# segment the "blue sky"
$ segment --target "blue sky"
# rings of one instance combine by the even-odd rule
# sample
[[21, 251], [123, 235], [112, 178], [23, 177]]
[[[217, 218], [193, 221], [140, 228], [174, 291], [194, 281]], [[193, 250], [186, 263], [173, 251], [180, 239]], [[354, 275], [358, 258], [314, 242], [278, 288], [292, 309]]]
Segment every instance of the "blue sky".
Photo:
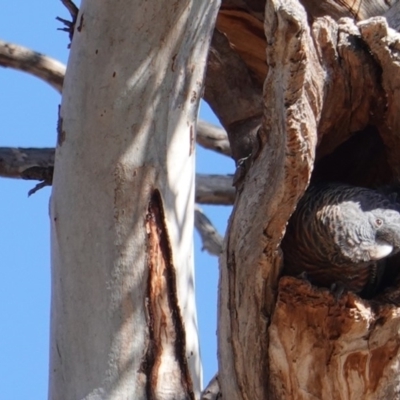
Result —
[[[27, 193], [36, 182], [0, 178], [0, 275], [1, 279], [0, 302], [0, 400], [47, 399], [50, 289], [50, 257], [48, 205], [51, 188], [45, 188], [28, 198]], [[60, 101], [60, 95], [47, 84], [27, 74], [0, 67], [0, 147], [53, 147], [55, 143], [58, 105]], [[55, 0], [38, 3], [30, 0], [2, 2], [0, 17], [0, 39], [28, 47], [66, 63], [68, 55], [68, 38], [66, 33], [57, 30], [61, 25], [54, 17], [68, 18], [68, 14], [60, 2]], [[217, 259], [201, 251], [201, 243], [195, 233], [196, 287], [199, 325], [205, 384], [217, 370], [216, 353], [216, 311], [218, 270]], [[197, 160], [197, 171], [204, 173], [233, 173], [234, 165], [232, 160], [198, 147]], [[230, 207], [203, 206], [204, 210], [221, 233], [225, 231]], [[207, 106], [203, 104], [200, 117], [213, 123], [219, 123]]]

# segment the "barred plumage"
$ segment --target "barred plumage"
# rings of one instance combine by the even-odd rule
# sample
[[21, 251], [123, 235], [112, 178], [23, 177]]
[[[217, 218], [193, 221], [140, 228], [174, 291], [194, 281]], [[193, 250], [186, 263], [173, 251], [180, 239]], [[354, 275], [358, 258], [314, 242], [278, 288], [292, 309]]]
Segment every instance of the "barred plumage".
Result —
[[374, 190], [341, 184], [325, 183], [311, 186], [306, 192], [289, 222], [286, 234], [282, 243], [284, 254], [284, 274], [297, 275], [305, 272], [311, 283], [321, 286], [329, 287], [333, 284], [340, 285], [349, 290], [368, 296], [372, 295], [377, 287], [384, 268], [385, 258], [400, 251], [400, 207], [393, 197]]

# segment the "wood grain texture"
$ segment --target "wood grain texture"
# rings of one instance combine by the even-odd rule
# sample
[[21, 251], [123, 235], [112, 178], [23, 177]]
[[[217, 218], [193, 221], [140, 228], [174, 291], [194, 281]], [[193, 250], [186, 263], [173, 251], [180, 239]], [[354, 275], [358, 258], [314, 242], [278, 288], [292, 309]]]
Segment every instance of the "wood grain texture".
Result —
[[278, 278], [282, 261], [279, 246], [284, 231], [284, 227], [298, 199], [305, 189], [310, 178], [314, 159], [317, 140], [317, 124], [320, 118], [322, 102], [323, 72], [316, 60], [314, 45], [310, 35], [306, 14], [296, 1], [270, 1], [266, 14], [265, 28], [267, 40], [267, 62], [271, 66], [264, 87], [264, 119], [260, 134], [262, 148], [247, 174], [242, 192], [236, 200], [235, 207], [230, 221], [221, 268], [221, 282], [219, 304], [220, 385], [224, 397], [231, 399], [270, 399], [272, 389], [269, 384], [268, 345], [268, 328], [275, 300]]
[[220, 382], [222, 393], [230, 399], [377, 399], [398, 398], [400, 385], [394, 367], [399, 361], [398, 312], [392, 307], [367, 303], [350, 294], [337, 302], [327, 291], [310, 288], [310, 284], [284, 278], [278, 284], [284, 259], [280, 247], [286, 224], [298, 201], [311, 179], [348, 178], [353, 184], [376, 185], [399, 179], [400, 84], [398, 66], [399, 34], [389, 29], [385, 19], [378, 17], [359, 22], [354, 18], [335, 19], [329, 16], [312, 19], [298, 1], [267, 1], [265, 26], [268, 72], [264, 87], [264, 118], [258, 135], [261, 147], [244, 179], [242, 190], [236, 198], [221, 263], [221, 285], [219, 303]]
[[386, 399], [396, 399], [400, 397], [399, 380], [395, 372], [400, 356], [400, 339], [398, 332], [400, 325], [400, 309], [387, 305], [377, 305], [372, 309], [371, 304], [350, 293], [345, 294], [338, 301], [328, 290], [312, 287], [308, 282], [289, 277], [280, 279], [279, 294], [270, 329], [270, 340], [269, 353], [272, 385], [275, 389], [275, 397], [281, 399], [363, 399], [367, 400]]

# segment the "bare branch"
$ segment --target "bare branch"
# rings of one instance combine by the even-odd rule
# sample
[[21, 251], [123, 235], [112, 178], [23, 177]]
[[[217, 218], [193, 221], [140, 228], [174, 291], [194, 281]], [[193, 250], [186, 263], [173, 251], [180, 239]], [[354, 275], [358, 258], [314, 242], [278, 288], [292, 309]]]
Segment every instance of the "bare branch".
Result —
[[18, 45], [0, 41], [0, 66], [14, 68], [31, 74], [43, 80], [52, 86], [56, 90], [61, 93], [66, 67], [58, 61], [42, 54]]
[[231, 156], [231, 151], [227, 134], [225, 130], [217, 126], [201, 120], [199, 120], [197, 126], [197, 137], [196, 141], [203, 147], [217, 152], [224, 155]]
[[[15, 178], [23, 178], [23, 172], [33, 167], [39, 167], [48, 168], [54, 166], [54, 148], [4, 148], [0, 148], [0, 177]], [[36, 180], [45, 180], [45, 178], [37, 177]]]
[[70, 14], [72, 19], [75, 20], [76, 20], [79, 10], [77, 6], [70, 0], [61, 0], [61, 1], [65, 7], [66, 7]]
[[[67, 47], [70, 48], [76, 24], [77, 18], [79, 12], [79, 8], [70, 0], [61, 0], [61, 1], [65, 7], [66, 7], [69, 12], [71, 16], [71, 21], [69, 21], [60, 17], [56, 17], [56, 19], [64, 24], [64, 28], [60, 28], [57, 30], [60, 30], [68, 32], [71, 43]], [[79, 27], [78, 30], [80, 30]]]
[[196, 185], [195, 202], [204, 204], [227, 205], [233, 205], [235, 198], [235, 190], [232, 184], [233, 176], [213, 175], [196, 174]]
[[31, 189], [28, 192], [28, 197], [29, 197], [41, 189], [47, 186], [51, 186], [51, 183], [47, 182], [48, 181], [44, 181], [37, 184]]
[[[3, 148], [0, 148], [0, 177], [23, 179], [43, 180], [51, 183], [51, 179], [49, 179], [49, 171], [51, 171], [54, 165], [54, 148], [44, 148], [40, 149], [34, 148]], [[221, 205], [229, 205], [233, 204], [235, 196], [235, 190], [232, 186], [232, 176], [196, 174], [196, 192], [195, 197], [197, 203]], [[35, 174], [31, 175], [34, 167]]]
[[212, 255], [219, 256], [222, 250], [223, 238], [218, 232], [211, 222], [201, 209], [201, 208], [195, 205], [195, 226], [198, 232], [201, 237], [203, 245], [202, 250], [206, 250]]

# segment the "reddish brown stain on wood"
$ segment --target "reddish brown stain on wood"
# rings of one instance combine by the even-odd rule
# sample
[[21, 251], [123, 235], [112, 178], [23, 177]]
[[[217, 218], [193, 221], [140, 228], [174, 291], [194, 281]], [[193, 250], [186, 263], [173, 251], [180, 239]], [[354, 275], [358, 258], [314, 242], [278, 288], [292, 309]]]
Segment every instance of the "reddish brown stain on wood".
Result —
[[226, 8], [222, 8], [218, 14], [216, 25], [217, 29], [225, 34], [228, 38], [231, 45], [242, 58], [248, 67], [256, 76], [260, 83], [264, 81], [268, 71], [265, 54], [266, 42], [263, 26], [263, 22], [243, 10]]
[[394, 337], [393, 340], [385, 345], [375, 349], [371, 351], [370, 365], [369, 369], [368, 382], [371, 392], [375, 392], [382, 378], [383, 372], [388, 363], [388, 360], [392, 360], [393, 358], [398, 357], [399, 349], [399, 345], [397, 340]]
[[161, 195], [159, 191], [155, 188], [149, 202], [146, 219], [148, 266], [149, 271], [147, 291], [147, 303], [149, 338], [149, 344], [142, 365], [142, 370], [147, 376], [147, 399], [153, 399], [157, 398], [156, 388], [158, 379], [159, 368], [161, 364], [164, 351], [163, 344], [173, 344], [174, 354], [178, 366], [177, 370], [173, 371], [174, 365], [171, 365], [171, 375], [180, 376], [181, 387], [176, 390], [184, 393], [187, 399], [195, 399], [192, 383], [186, 358], [186, 342], [185, 331], [177, 296], [175, 268], [173, 264], [172, 253], [163, 206]]
[[367, 366], [368, 360], [368, 355], [358, 352], [349, 355], [346, 360], [344, 364], [344, 376], [346, 377], [346, 381], [351, 382], [351, 375], [355, 373], [364, 379], [365, 379], [366, 375]]
[[[307, 391], [317, 398], [325, 398], [328, 388], [333, 399], [355, 391], [366, 398], [383, 398], [382, 393], [389, 388], [387, 381], [399, 355], [400, 342], [397, 334], [399, 322], [398, 312], [392, 307], [382, 305], [373, 309], [370, 304], [350, 292], [343, 294], [337, 301], [329, 290], [315, 287], [303, 280], [285, 276], [280, 279], [278, 299], [271, 326], [271, 339], [272, 373], [274, 384], [281, 398], [294, 398], [288, 393], [296, 393], [299, 387]], [[285, 359], [285, 364], [278, 361]]]

